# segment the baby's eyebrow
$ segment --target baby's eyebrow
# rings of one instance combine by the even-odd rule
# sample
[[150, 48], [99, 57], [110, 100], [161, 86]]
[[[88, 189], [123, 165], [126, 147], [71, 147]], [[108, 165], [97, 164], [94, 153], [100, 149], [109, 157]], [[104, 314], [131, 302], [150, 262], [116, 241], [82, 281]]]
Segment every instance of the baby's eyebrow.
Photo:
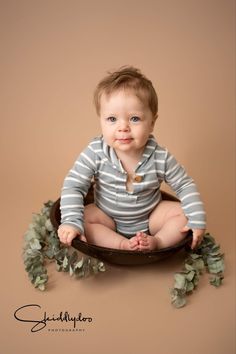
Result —
[[128, 115], [133, 116], [141, 116], [144, 114], [141, 112], [139, 112], [135, 111], [137, 112], [132, 112]]

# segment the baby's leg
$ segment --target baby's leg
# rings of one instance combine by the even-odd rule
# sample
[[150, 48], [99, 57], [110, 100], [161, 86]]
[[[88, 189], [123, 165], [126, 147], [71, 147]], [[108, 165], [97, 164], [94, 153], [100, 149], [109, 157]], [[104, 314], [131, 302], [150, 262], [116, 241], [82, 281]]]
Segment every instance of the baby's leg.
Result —
[[136, 237], [129, 239], [126, 238], [115, 231], [116, 227], [114, 221], [106, 214], [103, 211], [93, 204], [90, 204], [85, 207], [84, 214], [84, 219], [85, 235], [87, 242], [99, 246], [117, 249], [132, 250], [138, 250], [139, 248], [138, 242]]
[[161, 201], [151, 214], [149, 218], [149, 228], [150, 234], [156, 238], [157, 240], [158, 249], [172, 246], [176, 244], [182, 240], [186, 236], [187, 232], [182, 232], [182, 230], [187, 223], [187, 219], [184, 214], [179, 202], [167, 201]]

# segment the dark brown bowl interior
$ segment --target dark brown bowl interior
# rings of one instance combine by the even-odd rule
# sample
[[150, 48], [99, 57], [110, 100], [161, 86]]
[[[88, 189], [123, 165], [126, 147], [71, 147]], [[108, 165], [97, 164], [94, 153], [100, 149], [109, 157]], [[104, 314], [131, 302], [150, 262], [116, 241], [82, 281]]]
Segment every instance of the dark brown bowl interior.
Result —
[[[121, 265], [141, 265], [155, 262], [165, 258], [174, 254], [185, 247], [188, 247], [191, 242], [192, 236], [192, 231], [189, 231], [185, 239], [180, 242], [174, 246], [158, 250], [146, 252], [134, 251], [129, 251], [113, 249], [92, 245], [80, 240], [79, 238], [75, 238], [72, 242], [72, 246], [83, 253], [92, 257], [94, 257], [109, 263]], [[50, 214], [50, 219], [54, 227], [57, 229], [59, 228], [61, 216], [60, 211], [60, 198], [53, 204]], [[85, 204], [93, 203], [93, 187], [91, 187], [89, 191], [85, 200]], [[173, 196], [163, 191], [162, 192], [162, 198], [165, 200], [172, 200], [176, 201], [177, 199]]]

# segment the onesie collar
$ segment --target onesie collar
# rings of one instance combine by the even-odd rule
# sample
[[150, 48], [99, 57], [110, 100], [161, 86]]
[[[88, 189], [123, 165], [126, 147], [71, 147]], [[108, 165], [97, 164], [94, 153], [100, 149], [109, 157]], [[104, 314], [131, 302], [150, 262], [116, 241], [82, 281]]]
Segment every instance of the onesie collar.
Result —
[[[115, 151], [112, 147], [108, 146], [106, 142], [104, 140], [103, 136], [101, 136], [102, 149], [103, 153], [105, 156], [105, 158], [109, 160], [115, 169], [117, 168], [123, 172], [124, 173], [125, 172], [122, 165], [121, 161], [119, 160]], [[143, 164], [146, 160], [148, 160], [153, 153], [157, 146], [157, 143], [154, 136], [151, 134], [149, 137], [147, 142], [141, 159], [137, 166], [137, 168]]]

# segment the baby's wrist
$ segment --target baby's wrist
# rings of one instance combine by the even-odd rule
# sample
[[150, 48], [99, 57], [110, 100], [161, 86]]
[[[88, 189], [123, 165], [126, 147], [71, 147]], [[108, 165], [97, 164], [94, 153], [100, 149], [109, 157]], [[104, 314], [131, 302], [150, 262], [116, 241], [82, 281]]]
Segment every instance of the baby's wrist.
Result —
[[62, 229], [66, 230], [64, 229], [70, 230], [78, 234], [79, 235], [81, 234], [81, 230], [75, 226], [74, 226], [70, 224], [62, 224], [60, 225], [58, 230], [64, 230]]

